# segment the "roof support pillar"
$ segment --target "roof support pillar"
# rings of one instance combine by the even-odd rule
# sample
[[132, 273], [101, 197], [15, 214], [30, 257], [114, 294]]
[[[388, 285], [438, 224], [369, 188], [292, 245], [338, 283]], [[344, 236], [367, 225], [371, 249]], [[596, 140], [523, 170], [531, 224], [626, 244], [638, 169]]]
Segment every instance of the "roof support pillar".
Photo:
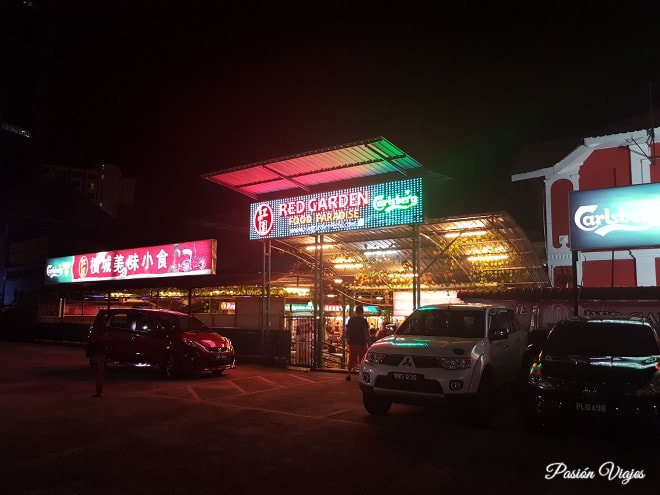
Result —
[[413, 224], [412, 227], [413, 244], [412, 255], [413, 275], [412, 282], [413, 310], [418, 308], [420, 306], [421, 296], [420, 280], [419, 276], [421, 272], [420, 261], [420, 229], [419, 224]]
[[321, 343], [324, 337], [324, 312], [323, 275], [324, 271], [323, 262], [323, 246], [324, 238], [323, 233], [315, 236], [316, 250], [315, 248], [314, 291], [314, 355], [312, 367], [318, 368], [322, 367], [322, 347]]
[[579, 316], [579, 300], [578, 277], [577, 273], [578, 257], [578, 250], [571, 250], [572, 258], [572, 282], [574, 294], [574, 316]]
[[261, 351], [262, 359], [266, 364], [269, 360], [269, 347], [268, 345], [270, 325], [270, 316], [271, 310], [270, 306], [271, 284], [271, 259], [272, 251], [271, 240], [267, 239], [263, 244], [262, 296], [261, 327]]

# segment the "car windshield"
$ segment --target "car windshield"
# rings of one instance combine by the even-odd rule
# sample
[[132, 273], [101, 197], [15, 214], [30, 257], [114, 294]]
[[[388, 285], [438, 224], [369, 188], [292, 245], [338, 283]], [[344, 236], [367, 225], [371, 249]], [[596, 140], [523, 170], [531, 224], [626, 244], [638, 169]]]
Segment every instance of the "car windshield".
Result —
[[199, 333], [208, 333], [209, 331], [207, 326], [199, 320], [193, 317], [185, 315], [168, 314], [159, 316], [163, 321], [167, 322], [176, 333], [188, 332]]
[[565, 322], [556, 326], [549, 335], [545, 347], [546, 353], [558, 355], [574, 355], [594, 357], [603, 356], [616, 356], [637, 357], [657, 355], [659, 351], [652, 329], [645, 325], [636, 325], [624, 323], [580, 322]]
[[483, 310], [465, 310], [451, 309], [447, 310], [433, 309], [419, 309], [410, 316], [401, 326], [396, 332], [396, 335], [411, 335], [432, 336], [466, 338], [483, 338], [485, 333], [484, 326], [484, 314]]

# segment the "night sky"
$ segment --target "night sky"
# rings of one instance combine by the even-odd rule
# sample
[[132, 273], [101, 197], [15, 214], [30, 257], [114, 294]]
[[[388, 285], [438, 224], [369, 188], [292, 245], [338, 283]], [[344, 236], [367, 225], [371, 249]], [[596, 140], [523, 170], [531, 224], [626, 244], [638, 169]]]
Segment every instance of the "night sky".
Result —
[[187, 210], [200, 217], [216, 213], [237, 198], [222, 187], [199, 179], [199, 174], [379, 136], [384, 136], [430, 169], [456, 179], [450, 191], [440, 191], [432, 206], [440, 216], [507, 209], [529, 230], [539, 218], [525, 202], [537, 199], [511, 193], [511, 175], [517, 156], [527, 144], [569, 137], [586, 137], [629, 116], [650, 110], [650, 88], [660, 93], [658, 82], [658, 16], [653, 2], [639, 4], [560, 1], [497, 4], [497, 9], [465, 1], [466, 7], [423, 7], [415, 1], [321, 2], [154, 2], [116, 0], [87, 2], [53, 2], [44, 9], [46, 43], [39, 105], [43, 126], [40, 131], [44, 161], [81, 168], [111, 162], [141, 181], [141, 199]]

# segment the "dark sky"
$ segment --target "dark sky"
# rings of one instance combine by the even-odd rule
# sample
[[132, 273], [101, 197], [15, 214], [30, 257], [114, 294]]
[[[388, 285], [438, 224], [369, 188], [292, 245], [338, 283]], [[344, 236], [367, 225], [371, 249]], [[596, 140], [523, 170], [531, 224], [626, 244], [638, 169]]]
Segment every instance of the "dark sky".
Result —
[[585, 137], [632, 114], [649, 111], [649, 88], [658, 88], [658, 18], [653, 2], [636, 4], [568, 1], [497, 3], [497, 9], [465, 1], [466, 6], [446, 8], [445, 2], [354, 1], [350, 2], [210, 2], [103, 1], [55, 2], [44, 9], [48, 23], [48, 58], [43, 70], [43, 150], [46, 161], [82, 167], [111, 162], [141, 181], [143, 194], [205, 213], [221, 207], [224, 199], [234, 198], [221, 187], [198, 179], [198, 174], [383, 135], [430, 169], [456, 179], [455, 197], [439, 195], [441, 214], [490, 211], [496, 209], [529, 210], [524, 204], [511, 205], [510, 178], [516, 157], [526, 144], [566, 137]]

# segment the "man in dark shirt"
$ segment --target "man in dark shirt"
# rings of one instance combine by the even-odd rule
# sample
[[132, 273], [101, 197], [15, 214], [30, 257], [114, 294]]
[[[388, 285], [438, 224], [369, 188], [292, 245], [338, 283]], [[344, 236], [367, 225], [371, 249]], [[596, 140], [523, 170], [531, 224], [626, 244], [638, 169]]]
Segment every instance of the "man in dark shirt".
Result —
[[359, 365], [362, 358], [366, 352], [368, 347], [368, 335], [369, 327], [368, 322], [364, 316], [364, 309], [362, 305], [357, 305], [354, 310], [354, 315], [349, 320], [346, 326], [345, 338], [348, 348], [349, 355], [348, 359], [347, 374], [346, 380], [350, 382], [352, 368], [354, 367], [359, 371]]

